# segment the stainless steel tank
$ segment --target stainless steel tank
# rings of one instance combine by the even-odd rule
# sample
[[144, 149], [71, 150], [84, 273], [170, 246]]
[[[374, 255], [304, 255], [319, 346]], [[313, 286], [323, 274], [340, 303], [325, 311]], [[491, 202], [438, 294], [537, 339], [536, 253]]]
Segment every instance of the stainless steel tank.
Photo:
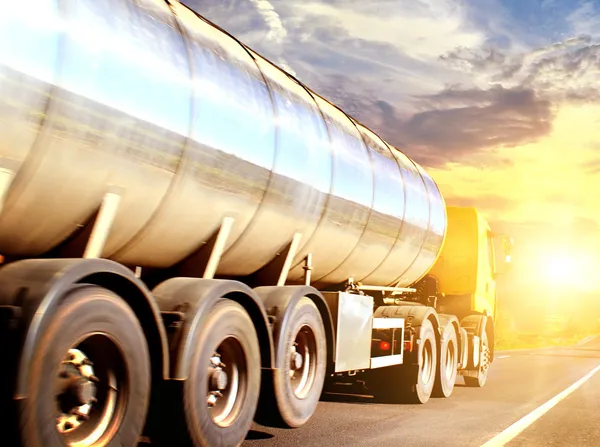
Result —
[[119, 192], [123, 197], [102, 256], [130, 265], [165, 267], [175, 264], [199, 248], [216, 231], [225, 215], [236, 219], [217, 274], [241, 276], [255, 272], [272, 260], [299, 232], [303, 235], [289, 280], [300, 280], [302, 258], [313, 252], [313, 279], [320, 284], [336, 284], [350, 277], [374, 285], [409, 285], [429, 271], [441, 247], [446, 227], [445, 204], [434, 181], [413, 161], [264, 59], [178, 3], [170, 6], [163, 0], [39, 0], [28, 2], [5, 2], [0, 17], [0, 167], [16, 173], [0, 216], [0, 253], [33, 257], [49, 251], [79, 228], [97, 210], [107, 190]]

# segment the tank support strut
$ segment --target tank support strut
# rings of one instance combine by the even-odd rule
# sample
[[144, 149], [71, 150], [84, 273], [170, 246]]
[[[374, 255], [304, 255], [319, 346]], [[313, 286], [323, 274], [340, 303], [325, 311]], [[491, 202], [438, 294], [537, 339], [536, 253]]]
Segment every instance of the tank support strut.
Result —
[[289, 243], [279, 251], [276, 255], [268, 264], [248, 278], [248, 282], [253, 288], [267, 284], [274, 284], [277, 286], [284, 286], [287, 280], [294, 259], [297, 253], [302, 237], [302, 233], [295, 233]]
[[311, 280], [311, 273], [313, 269], [312, 258], [312, 253], [308, 253], [304, 260], [304, 264], [303, 268], [305, 272], [304, 277], [304, 281], [305, 285], [310, 286]]
[[291, 266], [291, 264], [296, 254], [302, 235], [301, 233], [295, 233], [287, 251], [286, 257], [281, 270], [279, 278], [277, 282], [277, 286], [284, 286], [288, 276]]
[[14, 177], [14, 172], [10, 169], [5, 168], [1, 168], [0, 171], [0, 213], [2, 211], [7, 193]]
[[235, 221], [235, 219], [231, 217], [224, 217], [213, 246], [202, 278], [207, 279], [213, 279], [217, 270], [218, 265], [221, 259], [223, 253], [233, 225]]
[[113, 192], [107, 192], [104, 197], [95, 221], [83, 255], [84, 258], [97, 258], [101, 257], [107, 238], [115, 218], [121, 198], [120, 194]]

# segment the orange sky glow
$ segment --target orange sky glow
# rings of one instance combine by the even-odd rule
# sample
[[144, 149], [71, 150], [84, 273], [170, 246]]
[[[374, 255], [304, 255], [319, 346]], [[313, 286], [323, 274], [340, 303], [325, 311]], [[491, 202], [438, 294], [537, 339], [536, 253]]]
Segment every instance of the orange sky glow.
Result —
[[600, 225], [600, 105], [574, 106], [564, 105], [557, 111], [552, 130], [548, 135], [535, 142], [526, 145], [502, 149], [502, 155], [511, 159], [511, 165], [494, 165], [495, 150], [488, 153], [486, 166], [477, 167], [454, 164], [427, 170], [438, 183], [449, 204], [472, 205], [480, 209], [497, 230], [509, 233], [515, 240], [514, 261], [519, 268], [511, 270], [510, 277], [519, 282], [544, 281], [547, 287], [565, 287], [559, 276], [553, 278], [548, 275], [548, 264], [554, 258], [571, 259], [576, 268], [570, 273], [577, 281], [569, 281], [569, 288], [586, 291], [600, 291]]

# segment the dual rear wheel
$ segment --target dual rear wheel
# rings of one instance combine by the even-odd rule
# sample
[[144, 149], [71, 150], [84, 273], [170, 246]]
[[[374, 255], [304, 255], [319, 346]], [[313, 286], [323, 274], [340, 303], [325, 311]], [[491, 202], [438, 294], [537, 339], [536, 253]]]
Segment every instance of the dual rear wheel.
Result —
[[[188, 369], [188, 378], [182, 383], [181, 394], [171, 393], [166, 405], [171, 411], [169, 424], [174, 430], [160, 433], [160, 445], [173, 445], [173, 431], [188, 439], [178, 439], [177, 444], [192, 444], [198, 446], [236, 446], [243, 442], [255, 418], [265, 425], [296, 427], [302, 425], [313, 413], [320, 397], [325, 373], [325, 332], [321, 318], [315, 305], [310, 299], [304, 298], [287, 309], [286, 325], [275, 345], [275, 351], [281, 354], [276, 356], [276, 367], [272, 374], [263, 376], [260, 347], [254, 323], [244, 308], [236, 302], [226, 298], [219, 298], [201, 318], [199, 329], [189, 340], [195, 346]], [[259, 398], [268, 405], [259, 407]]]
[[69, 291], [34, 349], [34, 360], [28, 367], [27, 399], [20, 402], [20, 423], [22, 444], [27, 447], [53, 446], [99, 446], [112, 445], [135, 446], [144, 426], [150, 392], [150, 364], [148, 348], [143, 331], [134, 313], [124, 301], [110, 291], [95, 286], [81, 285]]
[[434, 387], [432, 393], [433, 397], [442, 397], [446, 398], [450, 396], [454, 388], [457, 376], [458, 358], [458, 342], [456, 330], [452, 323], [448, 323], [441, 330], [439, 347], [438, 368], [436, 375]]
[[[429, 320], [425, 320], [419, 329], [419, 340], [416, 353], [405, 364], [369, 371], [369, 386], [378, 400], [399, 403], [426, 403], [430, 397], [449, 397], [452, 393], [457, 378], [458, 358], [458, 340], [455, 328], [452, 323], [447, 323], [441, 331], [439, 344], [437, 344], [433, 326]], [[484, 330], [480, 355], [481, 361], [474, 376], [464, 376], [465, 384], [470, 387], [482, 387], [486, 383], [490, 361], [490, 349], [487, 334]]]
[[205, 317], [199, 336], [194, 341], [196, 348], [191, 361], [188, 379], [183, 384], [183, 408], [188, 432], [194, 445], [205, 446], [235, 446], [242, 442], [251, 426], [260, 392], [261, 369], [259, 344], [253, 322], [240, 304], [227, 299], [218, 300]]
[[[303, 298], [288, 310], [287, 324], [274, 350], [283, 354], [276, 357], [276, 366], [273, 376], [267, 376], [273, 383], [261, 383], [261, 359], [257, 335], [252, 321], [242, 306], [228, 299], [218, 300], [205, 317], [200, 334], [194, 341], [197, 347], [192, 360], [188, 377], [183, 386], [183, 401], [186, 424], [192, 443], [199, 446], [233, 446], [241, 444], [251, 426], [254, 416], [267, 425], [296, 427], [302, 425], [314, 412], [320, 396], [325, 374], [325, 332], [321, 318], [314, 303], [309, 298]], [[267, 406], [257, 408], [261, 392], [263, 402], [268, 402]]]
[[428, 401], [433, 391], [438, 363], [438, 350], [434, 328], [430, 320], [425, 319], [419, 329], [419, 342], [416, 346], [417, 350], [411, 356], [405, 356], [405, 363], [401, 365], [396, 365], [379, 369], [370, 370], [368, 382], [369, 386], [377, 400], [392, 403], [413, 403], [422, 404]]
[[488, 373], [491, 360], [490, 361], [491, 353], [487, 332], [484, 331], [483, 334], [481, 343], [480, 358], [479, 366], [477, 368], [475, 372], [475, 376], [464, 376], [465, 385], [469, 387], [474, 387], [476, 388], [483, 387], [487, 381]]

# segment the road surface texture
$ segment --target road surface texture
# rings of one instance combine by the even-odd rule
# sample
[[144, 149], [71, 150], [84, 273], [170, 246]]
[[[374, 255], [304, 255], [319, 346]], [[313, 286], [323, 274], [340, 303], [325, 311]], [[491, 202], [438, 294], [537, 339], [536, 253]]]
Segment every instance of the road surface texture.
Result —
[[418, 446], [495, 447], [505, 445], [509, 447], [570, 446], [600, 446], [600, 424], [597, 419], [600, 408], [600, 370], [600, 336], [575, 347], [505, 352], [499, 353], [490, 371], [487, 383], [483, 389], [466, 388], [461, 377], [450, 399], [431, 399], [426, 405], [391, 405], [378, 403], [370, 396], [329, 395], [319, 404], [316, 414], [305, 426], [294, 430], [275, 429], [254, 425], [243, 447], [344, 446]]

